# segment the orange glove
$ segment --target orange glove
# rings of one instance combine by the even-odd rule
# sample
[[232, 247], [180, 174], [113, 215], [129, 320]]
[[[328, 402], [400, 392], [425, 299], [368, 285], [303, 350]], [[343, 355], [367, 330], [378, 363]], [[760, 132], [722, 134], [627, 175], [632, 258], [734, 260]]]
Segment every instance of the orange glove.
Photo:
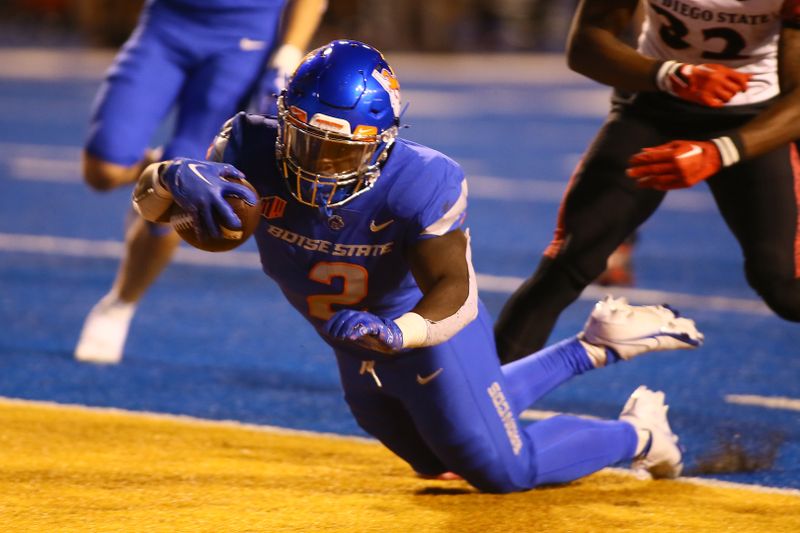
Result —
[[656, 83], [659, 89], [687, 101], [711, 107], [721, 107], [730, 100], [736, 93], [746, 91], [751, 74], [746, 74], [719, 64], [705, 64], [693, 65], [670, 60], [663, 63], [658, 70], [656, 76]]
[[648, 147], [629, 158], [629, 166], [626, 172], [628, 176], [636, 181], [638, 186], [665, 191], [673, 189], [690, 187], [716, 173], [722, 168], [738, 162], [740, 158], [739, 149], [731, 137], [721, 137], [707, 141], [678, 140], [654, 147]]

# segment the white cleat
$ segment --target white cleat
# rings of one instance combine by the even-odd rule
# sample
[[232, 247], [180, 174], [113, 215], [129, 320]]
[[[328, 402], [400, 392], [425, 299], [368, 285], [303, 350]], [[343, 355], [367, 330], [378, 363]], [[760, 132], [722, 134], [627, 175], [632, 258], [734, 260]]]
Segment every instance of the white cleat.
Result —
[[130, 323], [134, 314], [136, 307], [135, 303], [124, 302], [111, 295], [106, 295], [94, 306], [85, 320], [74, 354], [76, 360], [86, 362], [100, 364], [115, 364], [121, 361]]
[[616, 352], [620, 358], [627, 360], [647, 352], [654, 351], [695, 348], [703, 344], [704, 336], [697, 329], [693, 320], [681, 317], [669, 307], [661, 306], [636, 306], [628, 304], [625, 298], [616, 298], [608, 296], [597, 303], [589, 317], [579, 338], [591, 344], [608, 347]]
[[668, 406], [664, 404], [665, 394], [660, 391], [655, 392], [642, 385], [635, 390], [626, 403], [618, 419], [632, 424], [638, 432], [650, 432], [650, 443], [646, 446], [644, 452], [632, 460], [632, 468], [635, 473], [656, 479], [667, 478], [675, 478], [679, 476], [683, 468], [681, 451], [677, 444], [679, 438], [672, 432], [667, 419]]

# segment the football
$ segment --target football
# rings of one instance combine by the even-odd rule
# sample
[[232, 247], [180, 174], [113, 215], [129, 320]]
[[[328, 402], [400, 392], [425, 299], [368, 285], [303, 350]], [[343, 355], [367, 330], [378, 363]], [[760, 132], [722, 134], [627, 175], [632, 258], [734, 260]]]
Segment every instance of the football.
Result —
[[[251, 205], [235, 196], [228, 196], [225, 198], [241, 222], [241, 229], [229, 228], [223, 225], [215, 215], [219, 228], [220, 237], [212, 237], [203, 227], [198, 230], [195, 226], [193, 217], [176, 204], [173, 205], [169, 214], [169, 223], [185, 242], [198, 249], [211, 252], [221, 252], [233, 249], [245, 242], [254, 232], [259, 222], [260, 216], [260, 204]], [[252, 190], [259, 197], [254, 187], [245, 180], [235, 180]]]

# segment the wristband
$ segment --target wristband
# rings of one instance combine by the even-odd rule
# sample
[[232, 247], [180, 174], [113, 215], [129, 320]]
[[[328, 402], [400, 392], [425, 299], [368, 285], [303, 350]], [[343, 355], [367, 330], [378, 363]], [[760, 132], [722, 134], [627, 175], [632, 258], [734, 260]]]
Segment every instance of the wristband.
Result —
[[408, 312], [394, 320], [395, 323], [400, 330], [403, 336], [403, 348], [413, 348], [423, 346], [427, 340], [428, 334], [428, 322], [420, 315], [413, 312]]
[[743, 144], [739, 135], [734, 133], [729, 136], [724, 136], [711, 139], [711, 141], [718, 149], [723, 167], [728, 167], [740, 161], [742, 157], [743, 149]]
[[673, 60], [669, 60], [662, 63], [657, 69], [655, 75], [655, 83], [659, 90], [672, 94], [675, 94], [669, 83], [670, 77], [678, 71], [684, 64]]

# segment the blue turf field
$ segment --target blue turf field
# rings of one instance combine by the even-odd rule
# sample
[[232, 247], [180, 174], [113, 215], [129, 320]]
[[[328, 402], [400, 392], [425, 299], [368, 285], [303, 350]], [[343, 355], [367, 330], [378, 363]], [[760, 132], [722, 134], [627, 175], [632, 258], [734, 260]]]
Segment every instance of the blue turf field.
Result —
[[[77, 158], [104, 58], [85, 66], [80, 55], [57, 56], [51, 68], [19, 69], [36, 64], [10, 59], [0, 53], [0, 396], [185, 414], [305, 429], [359, 434], [341, 399], [333, 357], [257, 268], [252, 242], [236, 252], [219, 256], [186, 250], [145, 298], [134, 321], [123, 365], [97, 368], [72, 362], [71, 354], [84, 315], [110, 285], [116, 269], [129, 190], [97, 195], [81, 184]], [[800, 328], [769, 315], [744, 283], [738, 250], [703, 187], [676, 194], [645, 227], [635, 257], [639, 290], [629, 296], [640, 303], [665, 300], [679, 303], [707, 335], [707, 345], [696, 352], [657, 354], [580, 378], [547, 397], [536, 409], [614, 417], [630, 392], [641, 383], [666, 390], [673, 426], [685, 445], [689, 469], [755, 469], [751, 472], [716, 475], [727, 480], [800, 488]], [[396, 66], [409, 108], [403, 135], [442, 150], [464, 164], [471, 179], [470, 223], [477, 272], [506, 278], [482, 278], [482, 296], [495, 315], [509, 292], [505, 285], [529, 274], [551, 234], [560, 194], [569, 172], [602, 119], [606, 91], [565, 73], [558, 60], [528, 58], [520, 75], [520, 59], [476, 61], [477, 71], [463, 71], [461, 61], [433, 63], [398, 57]], [[588, 296], [564, 313], [553, 338], [578, 332], [592, 304]], [[775, 396], [786, 399], [777, 407], [735, 404], [731, 395], [753, 395], [757, 404]], [[513, 70], [519, 74], [513, 81], [497, 84], [495, 74]], [[707, 460], [720, 447], [727, 449], [728, 463]]]

